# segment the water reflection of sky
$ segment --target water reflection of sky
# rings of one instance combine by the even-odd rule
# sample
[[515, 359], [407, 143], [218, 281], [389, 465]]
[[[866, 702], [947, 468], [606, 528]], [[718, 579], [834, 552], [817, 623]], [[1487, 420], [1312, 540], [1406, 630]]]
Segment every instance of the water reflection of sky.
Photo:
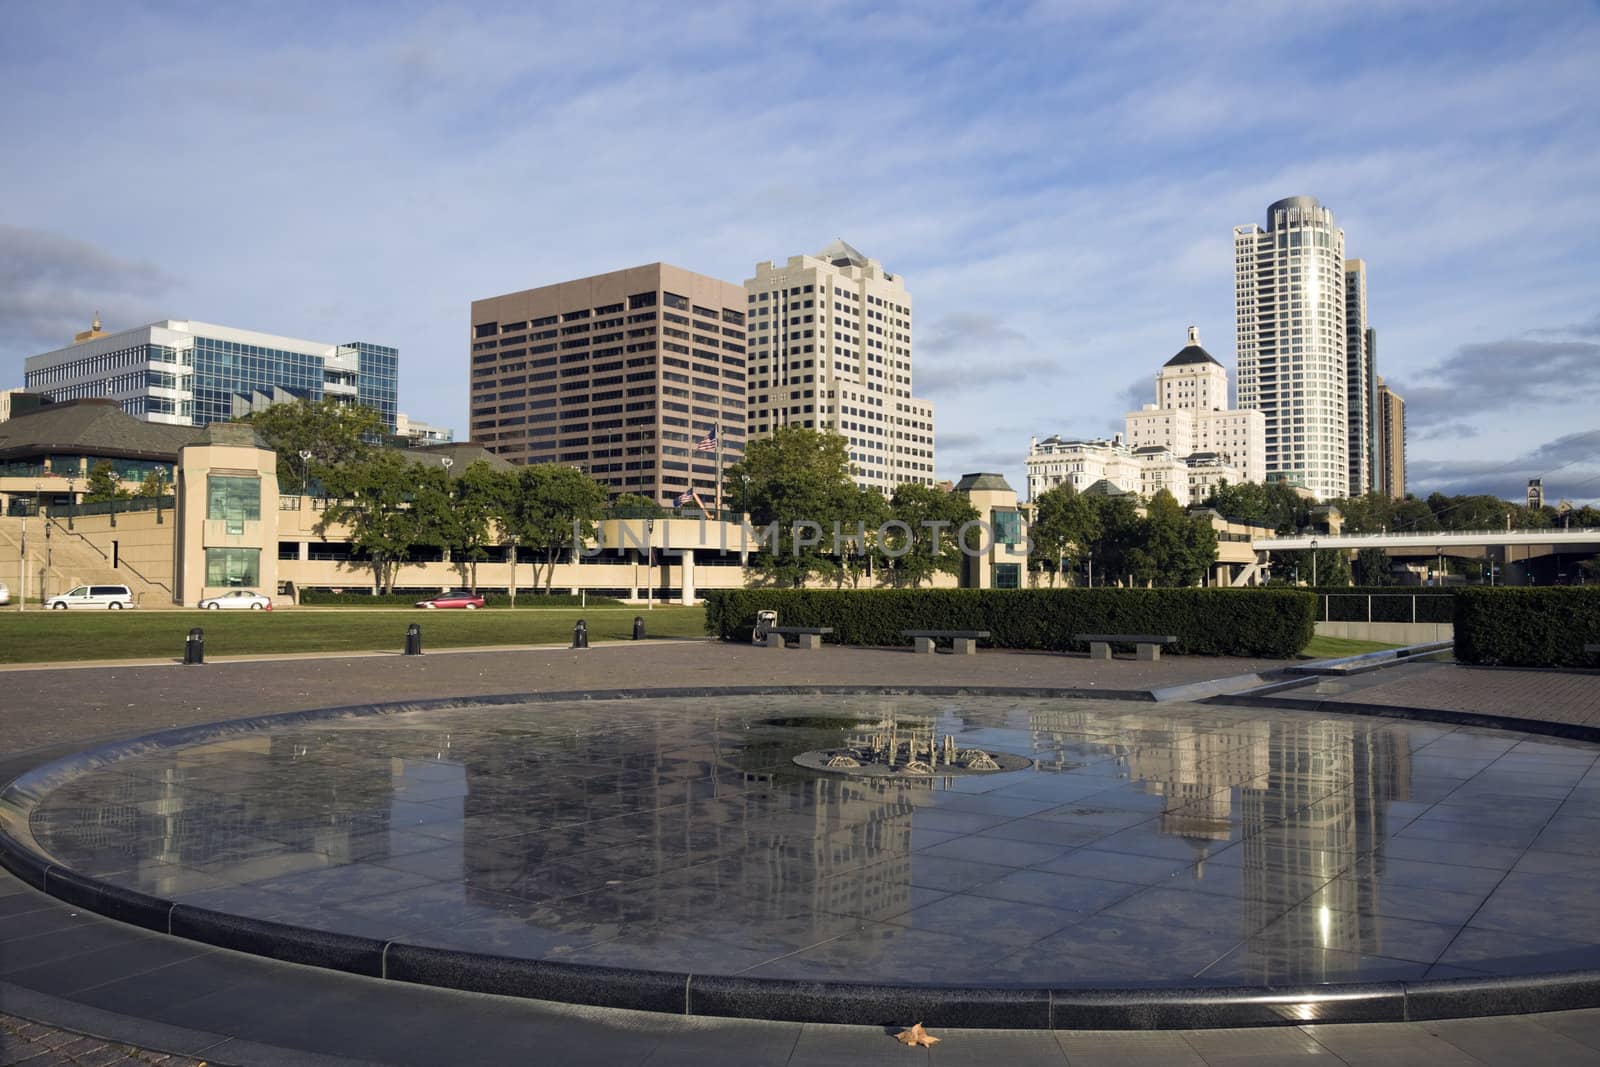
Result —
[[[100, 878], [184, 903], [350, 933], [487, 952], [703, 973], [912, 982], [1085, 985], [1278, 984], [1567, 969], [1600, 964], [1600, 896], [1589, 891], [1600, 866], [1600, 779], [1594, 747], [1517, 735], [1363, 719], [1194, 706], [999, 699], [763, 697], [544, 704], [413, 714], [286, 729], [128, 759], [59, 788], [33, 814], [34, 835], [59, 861]], [[818, 775], [793, 765], [794, 754], [837, 743], [856, 722], [928, 714], [962, 746], [1016, 752], [1036, 761], [1028, 771], [907, 782]]]

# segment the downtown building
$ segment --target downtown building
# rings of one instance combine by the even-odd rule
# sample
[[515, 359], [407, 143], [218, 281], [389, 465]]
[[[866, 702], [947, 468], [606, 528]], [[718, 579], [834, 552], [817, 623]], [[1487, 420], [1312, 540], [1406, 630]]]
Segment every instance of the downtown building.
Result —
[[90, 330], [77, 334], [72, 345], [25, 359], [25, 389], [55, 402], [83, 399], [112, 399], [127, 413], [151, 422], [195, 427], [229, 421], [285, 401], [334, 399], [338, 403], [365, 406], [378, 413], [388, 431], [394, 433], [397, 413], [397, 349], [361, 341], [339, 344], [299, 339], [190, 320], [165, 320], [118, 332], [105, 332], [97, 318]]
[[1367, 324], [1366, 269], [1362, 260], [1346, 260], [1344, 232], [1336, 226], [1332, 212], [1310, 196], [1281, 199], [1268, 207], [1266, 228], [1253, 224], [1235, 227], [1236, 337], [1238, 366], [1237, 407], [1262, 411], [1265, 418], [1264, 478], [1308, 490], [1318, 499], [1360, 495], [1375, 485], [1373, 452], [1376, 445], [1375, 338]]
[[1196, 470], [1227, 466], [1234, 471], [1228, 480], [1260, 482], [1265, 479], [1265, 416], [1257, 410], [1228, 408], [1229, 384], [1225, 367], [1200, 345], [1198, 327], [1189, 326], [1186, 345], [1165, 363], [1156, 377], [1156, 402], [1125, 415], [1125, 433], [1129, 447], [1135, 450], [1159, 447], [1184, 460], [1197, 454], [1214, 458], [1215, 463]]
[[1406, 490], [1405, 400], [1388, 386], [1380, 376], [1376, 380], [1376, 438], [1377, 448], [1375, 466], [1377, 482], [1375, 490], [1395, 500], [1404, 499]]
[[472, 301], [470, 329], [470, 438], [515, 464], [562, 463], [579, 467], [615, 494], [636, 493], [668, 505], [698, 497], [700, 504], [713, 507], [720, 480], [717, 460], [728, 466], [741, 459], [746, 435], [746, 293], [738, 286], [661, 262]]
[[781, 265], [763, 261], [745, 283], [750, 355], [750, 438], [759, 440], [783, 426], [801, 426], [845, 437], [857, 485], [891, 494], [900, 483], [934, 484], [934, 415], [932, 402], [913, 397], [912, 304], [903, 279], [839, 239], [815, 255], [794, 255]]
[[1181, 456], [1165, 445], [1130, 446], [1119, 433], [1110, 439], [1065, 439], [1055, 435], [1041, 441], [1032, 437], [1026, 462], [1028, 499], [1035, 502], [1041, 494], [1063, 485], [1070, 485], [1076, 492], [1105, 495], [1131, 495], [1147, 500], [1165, 489], [1180, 506], [1188, 507], [1201, 503], [1219, 483], [1234, 484], [1244, 480], [1241, 469], [1214, 452], [1194, 452]]

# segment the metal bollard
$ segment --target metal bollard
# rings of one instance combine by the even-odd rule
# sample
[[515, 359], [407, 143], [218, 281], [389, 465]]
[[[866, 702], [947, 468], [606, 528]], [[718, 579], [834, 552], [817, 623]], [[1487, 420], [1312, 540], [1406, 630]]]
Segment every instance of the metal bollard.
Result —
[[646, 634], [645, 622], [642, 616], [636, 616], [633, 623], [632, 640], [640, 640], [645, 638]]
[[204, 642], [203, 629], [199, 627], [194, 627], [189, 630], [186, 640], [183, 661], [183, 665], [204, 665]]
[[573, 642], [571, 647], [575, 649], [589, 648], [588, 632], [585, 620], [579, 619], [575, 625], [573, 633]]
[[420, 625], [416, 623], [408, 624], [405, 641], [404, 654], [408, 656], [422, 655], [422, 646], [420, 630]]

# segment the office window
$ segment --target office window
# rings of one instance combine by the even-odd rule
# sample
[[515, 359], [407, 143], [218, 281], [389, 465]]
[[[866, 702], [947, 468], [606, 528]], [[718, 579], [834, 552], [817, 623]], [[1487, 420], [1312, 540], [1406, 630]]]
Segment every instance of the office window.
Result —
[[211, 587], [243, 587], [259, 585], [259, 564], [260, 550], [253, 548], [206, 548], [206, 586]]
[[209, 475], [207, 481], [208, 498], [207, 518], [211, 520], [226, 520], [231, 522], [260, 521], [260, 478], [256, 476], [229, 476]]

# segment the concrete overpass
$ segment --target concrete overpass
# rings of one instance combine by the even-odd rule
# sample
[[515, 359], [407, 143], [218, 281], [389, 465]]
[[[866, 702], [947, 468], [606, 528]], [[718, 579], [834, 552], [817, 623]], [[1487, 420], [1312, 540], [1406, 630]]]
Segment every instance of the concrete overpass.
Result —
[[1541, 529], [1462, 531], [1406, 531], [1371, 534], [1312, 534], [1252, 538], [1251, 546], [1264, 566], [1272, 552], [1323, 550], [1357, 551], [1378, 548], [1391, 558], [1423, 560], [1447, 557], [1495, 565], [1501, 582], [1512, 585], [1546, 585], [1577, 580], [1575, 564], [1600, 556], [1600, 528]]

